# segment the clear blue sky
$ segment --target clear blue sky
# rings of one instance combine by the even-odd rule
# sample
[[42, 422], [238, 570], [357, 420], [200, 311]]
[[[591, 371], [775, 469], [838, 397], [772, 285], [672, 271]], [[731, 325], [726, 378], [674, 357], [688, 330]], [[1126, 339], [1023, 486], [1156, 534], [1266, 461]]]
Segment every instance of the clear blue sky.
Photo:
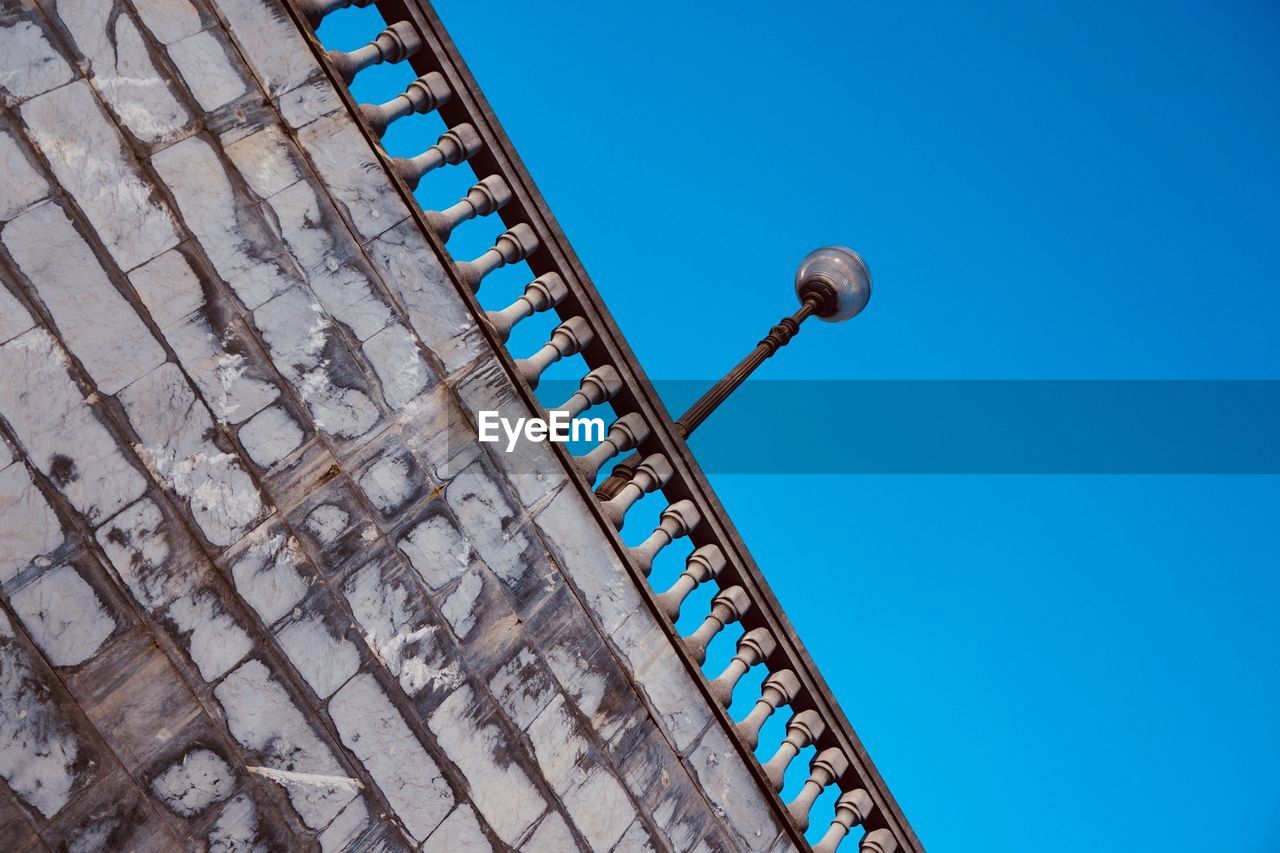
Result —
[[[846, 326], [812, 328], [761, 373], [768, 378], [1280, 378], [1280, 288], [1276, 252], [1280, 226], [1280, 8], [1268, 2], [898, 3], [500, 3], [440, 0], [438, 10], [651, 378], [714, 379], [793, 306], [789, 278], [802, 254], [820, 243], [844, 242], [864, 252], [877, 283], [869, 311]], [[714, 485], [925, 845], [937, 852], [1280, 850], [1274, 768], [1280, 760], [1279, 481], [1265, 477], [719, 477]], [[330, 44], [367, 37], [366, 12], [347, 13], [327, 26]], [[875, 453], [818, 432], [795, 439], [810, 454]], [[761, 422], [707, 422], [693, 447], [768, 426]], [[415, 154], [438, 129], [423, 123], [388, 137], [392, 150]], [[467, 183], [461, 174], [436, 183], [443, 200]]]

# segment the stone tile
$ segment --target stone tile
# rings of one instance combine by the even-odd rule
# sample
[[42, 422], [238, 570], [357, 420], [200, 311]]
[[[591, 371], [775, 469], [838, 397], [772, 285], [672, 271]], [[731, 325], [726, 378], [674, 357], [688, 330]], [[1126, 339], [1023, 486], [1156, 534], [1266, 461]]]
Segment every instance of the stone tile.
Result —
[[205, 28], [205, 24], [198, 9], [187, 0], [131, 0], [131, 4], [137, 12], [144, 25], [161, 44], [169, 44], [196, 33]]
[[458, 687], [464, 681], [456, 650], [421, 589], [390, 561], [373, 560], [353, 572], [343, 585], [341, 590], [363, 634], [366, 643], [382, 666], [395, 678], [406, 695], [422, 704], [433, 706], [438, 698]]
[[422, 846], [421, 853], [492, 853], [494, 848], [484, 834], [472, 808], [465, 804], [460, 804], [449, 816], [431, 835]]
[[350, 681], [329, 701], [329, 712], [344, 744], [364, 765], [411, 836], [418, 842], [424, 841], [443, 820], [454, 804], [454, 797], [433, 759], [427, 753], [371, 674], [360, 674]]
[[74, 794], [89, 784], [94, 775], [95, 752], [78, 734], [72, 721], [64, 710], [65, 698], [49, 689], [54, 679], [33, 661], [29, 651], [16, 640], [14, 630], [4, 613], [0, 611], [0, 766], [0, 777], [24, 804], [45, 818], [51, 818], [66, 806]]
[[464, 685], [453, 692], [429, 715], [428, 724], [442, 750], [468, 781], [470, 798], [489, 825], [505, 844], [514, 845], [546, 810], [547, 803], [522, 766], [512, 759], [511, 747], [505, 732], [494, 723], [483, 719], [471, 687]]
[[277, 108], [290, 128], [297, 130], [321, 118], [332, 115], [345, 107], [331, 84], [327, 80], [318, 79], [302, 85], [276, 99]]
[[20, 301], [15, 297], [5, 285], [8, 277], [0, 271], [0, 344], [5, 343], [33, 326], [34, 322], [30, 314]]
[[37, 12], [25, 20], [13, 20], [0, 27], [0, 42], [6, 46], [0, 55], [0, 104], [10, 106], [69, 82], [76, 73], [54, 47]]
[[329, 746], [320, 738], [286, 691], [259, 660], [251, 660], [232, 671], [213, 692], [224, 710], [231, 735], [262, 764], [250, 770], [282, 786], [303, 823], [311, 829], [321, 830], [357, 795], [360, 785], [338, 761]]
[[61, 22], [75, 47], [84, 58], [90, 80], [101, 97], [124, 127], [138, 139], [147, 144], [171, 141], [186, 133], [192, 117], [175, 95], [166, 74], [161, 72], [153, 60], [143, 35], [130, 15], [122, 14], [115, 3], [78, 0], [57, 0], [49, 5], [54, 17]]
[[781, 830], [754, 777], [732, 746], [723, 730], [716, 726], [711, 726], [687, 759], [688, 766], [700, 786], [741, 845], [745, 850], [769, 850]]
[[582, 849], [578, 844], [564, 819], [558, 812], [552, 811], [540, 822], [537, 828], [520, 849], [525, 853], [563, 853]]
[[655, 849], [650, 836], [643, 823], [638, 820], [632, 823], [614, 849], [613, 853], [655, 853]]
[[[603, 740], [611, 740], [627, 721], [642, 713], [635, 690], [623, 674], [617, 662], [589, 624], [578, 625], [557, 635], [555, 639], [544, 645], [544, 660], [565, 692]], [[583, 615], [580, 622], [587, 622]]]
[[248, 653], [254, 644], [221, 596], [230, 594], [177, 518], [167, 516], [155, 499], [147, 498], [129, 507], [98, 529], [96, 538], [132, 596], [142, 607], [170, 627], [178, 645], [187, 651], [203, 680], [212, 681], [222, 676]]
[[20, 462], [0, 470], [0, 585], [5, 584], [36, 558], [46, 555], [60, 547], [64, 540], [60, 521], [44, 496], [36, 486], [27, 467]]
[[265, 199], [300, 181], [304, 174], [301, 156], [294, 144], [278, 125], [271, 124], [253, 133], [233, 141], [223, 138], [224, 150], [252, 191], [261, 199]]
[[646, 609], [633, 614], [612, 637], [627, 663], [633, 668], [633, 681], [657, 714], [657, 719], [677, 752], [684, 754], [698, 736], [712, 721], [711, 706], [696, 687], [694, 677], [684, 665], [670, 641], [657, 627], [654, 617]]
[[385, 815], [372, 816], [363, 798], [352, 801], [318, 838], [321, 853], [346, 853], [350, 851], [368, 851], [372, 853], [407, 853], [411, 849], [397, 830], [384, 820]]
[[266, 512], [258, 487], [242, 468], [236, 455], [225, 452], [214, 443], [215, 427], [211, 416], [175, 365], [166, 364], [128, 387], [119, 396], [130, 422], [142, 441], [138, 451], [160, 484], [184, 502], [206, 539], [215, 546], [225, 547], [239, 540]]
[[559, 694], [550, 672], [537, 654], [527, 647], [521, 647], [494, 675], [489, 682], [490, 690], [501, 708], [517, 727], [525, 730]]
[[71, 851], [113, 849], [153, 853], [180, 849], [178, 841], [153, 809], [145, 796], [123, 770], [118, 769], [77, 801], [42, 833], [42, 839], [50, 849]]
[[167, 50], [170, 57], [199, 106], [206, 112], [212, 112], [250, 94], [251, 90], [229, 57], [230, 46], [215, 35], [213, 30], [204, 30], [170, 44]]
[[38, 202], [48, 197], [50, 193], [49, 184], [28, 153], [25, 144], [20, 142], [12, 130], [0, 130], [0, 189], [0, 221], [12, 219]]
[[270, 520], [247, 537], [245, 541], [225, 557], [238, 594], [259, 616], [265, 624], [271, 625], [289, 613], [302, 601], [314, 580], [314, 573], [298, 543], [283, 526], [274, 520]]
[[204, 839], [210, 851], [223, 851], [227, 853], [238, 853], [242, 851], [285, 849], [287, 842], [269, 814], [247, 793], [241, 793], [227, 801], [216, 818], [212, 820]]
[[14, 612], [51, 665], [57, 667], [77, 666], [95, 655], [120, 627], [109, 609], [71, 563], [65, 563], [44, 571], [8, 596]]
[[250, 331], [232, 312], [221, 305], [209, 305], [163, 332], [183, 368], [191, 377], [218, 423], [241, 424], [280, 397], [280, 391], [273, 368], [258, 348]]
[[249, 309], [255, 308], [299, 281], [297, 273], [256, 208], [238, 193], [222, 162], [207, 139], [195, 135], [152, 156], [152, 165], [173, 193], [185, 224], [196, 237], [216, 271]]
[[154, 795], [176, 815], [189, 818], [230, 797], [235, 788], [235, 772], [223, 757], [208, 748], [198, 747], [190, 750], [151, 780], [151, 788]]
[[407, 218], [367, 244], [369, 256], [387, 286], [406, 309], [410, 324], [426, 347], [438, 357], [450, 373], [457, 370], [488, 351], [474, 319], [415, 222]]
[[409, 211], [397, 193], [390, 189], [386, 173], [353, 120], [344, 113], [310, 123], [298, 132], [299, 141], [331, 195], [362, 242], [377, 236], [408, 217]]
[[638, 818], [636, 810], [623, 787], [609, 770], [597, 764], [588, 773], [583, 781], [563, 795], [562, 804], [576, 828], [583, 836], [593, 850], [611, 849], [620, 841], [627, 830]]
[[362, 348], [380, 383], [384, 401], [391, 410], [402, 410], [415, 398], [437, 381], [434, 372], [421, 355], [416, 338], [402, 325], [394, 324], [377, 333], [364, 343]]
[[302, 35], [277, 0], [212, 0], [239, 46], [241, 54], [249, 64], [268, 95], [274, 97], [291, 90], [320, 75], [319, 67]]
[[459, 526], [489, 569], [510, 589], [518, 589], [530, 574], [536, 572], [541, 544], [531, 529], [528, 520], [511, 499], [503, 483], [483, 461], [477, 461], [462, 471], [446, 485], [445, 499], [458, 521]]
[[0, 385], [0, 412], [6, 417], [35, 467], [44, 473], [93, 527], [141, 495], [146, 487], [146, 480], [125, 457], [69, 375], [66, 357], [54, 340], [43, 328], [34, 329], [0, 346], [0, 374], [9, 378]]
[[581, 496], [574, 490], [565, 488], [535, 515], [535, 521], [558, 564], [578, 590], [605, 633], [612, 633], [632, 613], [644, 607], [641, 595], [633, 579], [617, 556], [609, 539], [596, 523], [583, 523], [583, 519], [592, 517]]
[[205, 304], [205, 296], [200, 279], [187, 257], [178, 249], [172, 249], [161, 254], [130, 272], [128, 278], [154, 323], [163, 330], [172, 326]]
[[411, 526], [397, 544], [423, 582], [433, 591], [440, 590], [461, 576], [475, 559], [474, 551], [469, 541], [463, 537], [451, 515], [446, 510], [442, 501], [428, 505], [425, 512], [412, 522]]
[[203, 717], [202, 709], [180, 674], [146, 631], [134, 630], [68, 678], [68, 687], [94, 725], [128, 769], [135, 770], [151, 763], [170, 748], [175, 736], [187, 726]]
[[126, 153], [120, 134], [106, 116], [87, 83], [80, 80], [24, 103], [21, 113], [38, 148], [42, 151], [62, 188], [74, 198], [120, 268], [128, 271], [180, 242], [173, 217], [141, 173], [132, 156]]
[[310, 293], [302, 288], [294, 288], [254, 311], [254, 321], [260, 330], [275, 365], [298, 392], [310, 410], [317, 426], [322, 432], [343, 439], [354, 439], [368, 434], [381, 419], [380, 411], [360, 386], [364, 378], [332, 326], [332, 321], [312, 300]]
[[297, 613], [283, 621], [275, 630], [276, 640], [289, 660], [318, 697], [326, 699], [358, 672], [361, 661], [359, 652], [327, 614], [336, 612], [326, 592], [321, 591], [310, 596]]
[[135, 310], [112, 283], [86, 241], [82, 238], [62, 208], [55, 204], [43, 204], [7, 224], [0, 233], [0, 238], [36, 291], [58, 327], [59, 335], [103, 393], [112, 394], [164, 362], [166, 354]]
[[307, 434], [284, 406], [274, 405], [261, 411], [242, 426], [237, 435], [249, 458], [261, 468], [270, 468], [302, 445]]

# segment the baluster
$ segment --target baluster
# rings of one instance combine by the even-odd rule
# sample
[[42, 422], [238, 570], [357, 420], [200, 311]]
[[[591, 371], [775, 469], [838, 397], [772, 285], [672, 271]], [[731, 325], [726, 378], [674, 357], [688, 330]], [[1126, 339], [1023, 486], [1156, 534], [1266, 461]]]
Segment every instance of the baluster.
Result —
[[525, 223], [518, 223], [502, 233], [495, 241], [495, 245], [473, 261], [454, 263], [455, 271], [464, 284], [474, 293], [478, 291], [481, 282], [486, 275], [503, 266], [515, 263], [526, 258], [538, 250], [540, 243], [536, 233], [531, 226]]
[[637, 547], [630, 549], [632, 556], [647, 578], [651, 573], [653, 562], [659, 552], [676, 539], [686, 536], [701, 522], [701, 516], [692, 501], [684, 499], [671, 504], [661, 515], [659, 524], [648, 538]]
[[313, 28], [317, 27], [322, 19], [329, 14], [340, 9], [353, 6], [357, 8], [363, 8], [372, 4], [376, 0], [298, 0], [297, 6], [307, 19]]
[[766, 627], [759, 627], [745, 633], [739, 640], [735, 654], [722, 674], [712, 681], [709, 686], [712, 694], [726, 710], [731, 704], [733, 691], [741, 677], [753, 667], [767, 659], [775, 650], [777, 646], [776, 640]]
[[527, 381], [531, 388], [537, 388], [541, 374], [552, 364], [564, 358], [578, 353], [594, 340], [594, 334], [583, 317], [573, 317], [561, 324], [553, 331], [549, 342], [528, 358], [518, 359], [515, 364], [522, 377]]
[[640, 458], [637, 454], [618, 462], [611, 471], [610, 476], [606, 478], [596, 490], [595, 494], [601, 500], [608, 500], [613, 498], [630, 479], [634, 474], [636, 466], [638, 466]]
[[515, 325], [537, 313], [545, 311], [559, 304], [568, 294], [568, 289], [562, 277], [557, 272], [550, 272], [535, 279], [527, 285], [522, 295], [509, 306], [499, 311], [486, 311], [486, 318], [490, 327], [503, 343], [507, 341]]
[[870, 814], [873, 805], [870, 796], [864, 789], [859, 788], [842, 794], [835, 804], [835, 815], [829, 828], [820, 841], [813, 849], [815, 853], [835, 853], [841, 842], [853, 826], [860, 825]]
[[379, 104], [361, 103], [359, 107], [361, 115], [378, 137], [383, 136], [391, 123], [411, 114], [421, 114], [433, 111], [450, 99], [451, 92], [443, 75], [433, 71], [419, 77], [410, 83], [405, 91], [385, 103]]
[[796, 755], [822, 735], [825, 730], [825, 724], [817, 712], [811, 709], [795, 714], [788, 723], [786, 737], [772, 758], [765, 764], [763, 768], [775, 791], [779, 793], [782, 789], [787, 768]]
[[589, 372], [582, 380], [579, 389], [558, 409], [568, 412], [570, 419], [575, 418], [587, 410], [610, 399], [622, 389], [622, 380], [616, 369], [609, 365], [605, 365]]
[[769, 717], [781, 706], [791, 704], [799, 693], [800, 683], [798, 676], [789, 668], [769, 674], [762, 685], [761, 696], [746, 717], [735, 726], [744, 743], [754, 750], [758, 744], [760, 730]]
[[602, 505], [602, 510], [607, 519], [620, 531], [623, 527], [626, 513], [646, 494], [655, 491], [665, 485], [673, 474], [673, 469], [667, 459], [662, 454], [654, 454], [645, 458], [637, 469], [634, 477], [615, 497]]
[[412, 158], [395, 157], [391, 161], [393, 170], [412, 190], [416, 189], [425, 174], [446, 165], [457, 165], [471, 157], [479, 151], [483, 143], [481, 137], [470, 123], [462, 123], [442, 133], [435, 144], [424, 152]]
[[588, 483], [593, 483], [602, 465], [619, 453], [636, 447], [648, 437], [650, 430], [642, 415], [636, 411], [620, 417], [610, 426], [608, 434], [604, 440], [589, 452], [573, 460], [574, 466]]
[[385, 62], [398, 63], [417, 52], [422, 46], [421, 37], [409, 21], [401, 21], [383, 30], [368, 44], [351, 52], [327, 51], [325, 56], [344, 83], [350, 84], [358, 72], [371, 66]]
[[832, 747], [824, 750], [817, 754], [810, 764], [810, 773], [800, 792], [788, 806], [788, 811], [792, 819], [801, 831], [807, 830], [809, 825], [809, 814], [816, 799], [827, 786], [847, 772], [849, 765], [847, 757], [837, 748]]
[[476, 217], [488, 215], [499, 209], [511, 200], [512, 193], [506, 181], [498, 174], [487, 177], [471, 187], [466, 196], [457, 203], [442, 211], [425, 211], [423, 215], [427, 224], [442, 242], [447, 242], [452, 231], [461, 223]]
[[660, 608], [673, 624], [678, 621], [681, 608], [688, 595], [701, 584], [718, 576], [726, 563], [725, 555], [717, 544], [708, 544], [698, 548], [687, 557], [685, 569], [668, 590], [656, 597]]
[[889, 829], [881, 828], [868, 833], [863, 839], [860, 846], [861, 853], [896, 853], [899, 845], [897, 840]]
[[680, 640], [690, 655], [700, 665], [705, 662], [707, 648], [712, 639], [727, 625], [742, 618], [750, 610], [751, 603], [745, 589], [740, 586], [733, 586], [721, 591], [712, 601], [710, 613], [694, 633]]

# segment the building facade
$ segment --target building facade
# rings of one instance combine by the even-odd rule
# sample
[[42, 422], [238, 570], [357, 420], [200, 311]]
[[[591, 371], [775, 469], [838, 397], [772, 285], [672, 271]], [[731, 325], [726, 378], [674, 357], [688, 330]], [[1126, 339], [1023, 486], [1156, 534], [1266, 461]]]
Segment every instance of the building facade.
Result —
[[[338, 0], [8, 0], [0, 19], [0, 845], [6, 850], [753, 850], [854, 849], [875, 853], [923, 850], [788, 622], [434, 13], [420, 0], [378, 3], [385, 27], [355, 52], [326, 51], [312, 29]], [[534, 391], [543, 370], [563, 358], [582, 358], [587, 374], [563, 408], [608, 416], [609, 440], [591, 455], [574, 457], [562, 446], [526, 445], [514, 456], [474, 440], [477, 410], [528, 416], [544, 411]], [[387, 157], [377, 141], [392, 122], [434, 111], [447, 128], [436, 145], [411, 160]], [[405, 62], [417, 80], [385, 105], [358, 105], [346, 85], [373, 65]], [[472, 169], [476, 183], [455, 205], [424, 210], [412, 192], [442, 169]], [[501, 232], [478, 257], [453, 258], [448, 238], [486, 216]], [[506, 306], [485, 298], [485, 276], [511, 266], [528, 271], [525, 295]], [[644, 495], [662, 501], [652, 535], [628, 547], [619, 529]], [[666, 591], [647, 582], [654, 556], [666, 548], [688, 551], [685, 573]], [[742, 674], [761, 666], [769, 673], [748, 716], [727, 713]], [[544, 348], [509, 354], [511, 327], [554, 316]], [[724, 630], [742, 632], [726, 669], [704, 673], [708, 643]], [[627, 484], [596, 494], [601, 466], [632, 453]], [[711, 588], [701, 628], [680, 635], [675, 617]], [[787, 803], [778, 794], [788, 769], [809, 779]], [[815, 797], [835, 785], [836, 807], [809, 814]], [[787, 723], [770, 743], [760, 734], [774, 715]]]

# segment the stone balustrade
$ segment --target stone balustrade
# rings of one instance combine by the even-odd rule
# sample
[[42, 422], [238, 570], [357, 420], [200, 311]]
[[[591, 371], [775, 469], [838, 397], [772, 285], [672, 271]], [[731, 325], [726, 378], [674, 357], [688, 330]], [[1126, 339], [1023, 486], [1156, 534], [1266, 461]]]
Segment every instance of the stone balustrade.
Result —
[[[496, 213], [508, 229], [476, 260], [450, 261], [456, 286], [476, 295], [485, 276], [504, 266], [526, 261], [535, 276], [515, 302], [486, 310], [477, 300], [473, 309], [497, 348], [504, 348], [517, 324], [541, 312], [556, 312], [561, 321], [545, 345], [530, 355], [505, 362], [531, 412], [543, 409], [533, 393], [548, 366], [580, 354], [589, 368], [579, 387], [558, 409], [574, 417], [608, 404], [616, 416], [603, 443], [577, 459], [562, 448], [556, 451], [608, 528], [621, 530], [628, 513], [644, 495], [661, 491], [668, 503], [652, 533], [637, 546], [615, 545], [703, 691], [718, 720], [750, 767], [794, 845], [805, 846], [815, 800], [831, 784], [841, 791], [829, 824], [812, 850], [833, 853], [856, 826], [865, 829], [859, 853], [921, 852], [922, 848], [792, 630], [767, 585], [638, 367], [471, 77], [424, 1], [377, 2], [377, 7], [392, 23], [365, 46], [345, 54], [312, 44], [336, 78], [347, 84], [371, 65], [409, 60], [418, 76], [401, 95], [381, 105], [348, 105], [363, 118], [373, 145], [395, 120], [435, 109], [448, 126], [436, 143], [414, 157], [384, 157], [387, 173], [403, 184], [405, 198], [444, 166], [468, 163], [480, 179], [459, 202], [442, 210], [415, 209], [416, 221], [443, 246], [467, 221]], [[653, 590], [647, 582], [657, 556], [683, 537], [693, 545], [682, 572], [666, 592]], [[701, 585], [714, 583], [718, 590], [701, 625], [683, 638], [674, 627], [687, 598]], [[744, 624], [734, 655], [721, 673], [702, 672], [711, 640], [736, 621]], [[769, 671], [748, 712], [737, 722], [729, 715], [736, 689], [747, 671], [763, 664]], [[348, 5], [367, 6], [369, 0], [289, 0], [298, 18], [316, 24], [324, 15]], [[816, 751], [800, 793], [788, 804], [779, 799], [788, 767], [811, 746]], [[785, 706], [791, 710], [782, 742], [761, 744], [766, 721]], [[626, 452], [596, 492], [590, 491], [604, 465]], [[773, 756], [762, 762], [754, 756], [758, 748]]]

